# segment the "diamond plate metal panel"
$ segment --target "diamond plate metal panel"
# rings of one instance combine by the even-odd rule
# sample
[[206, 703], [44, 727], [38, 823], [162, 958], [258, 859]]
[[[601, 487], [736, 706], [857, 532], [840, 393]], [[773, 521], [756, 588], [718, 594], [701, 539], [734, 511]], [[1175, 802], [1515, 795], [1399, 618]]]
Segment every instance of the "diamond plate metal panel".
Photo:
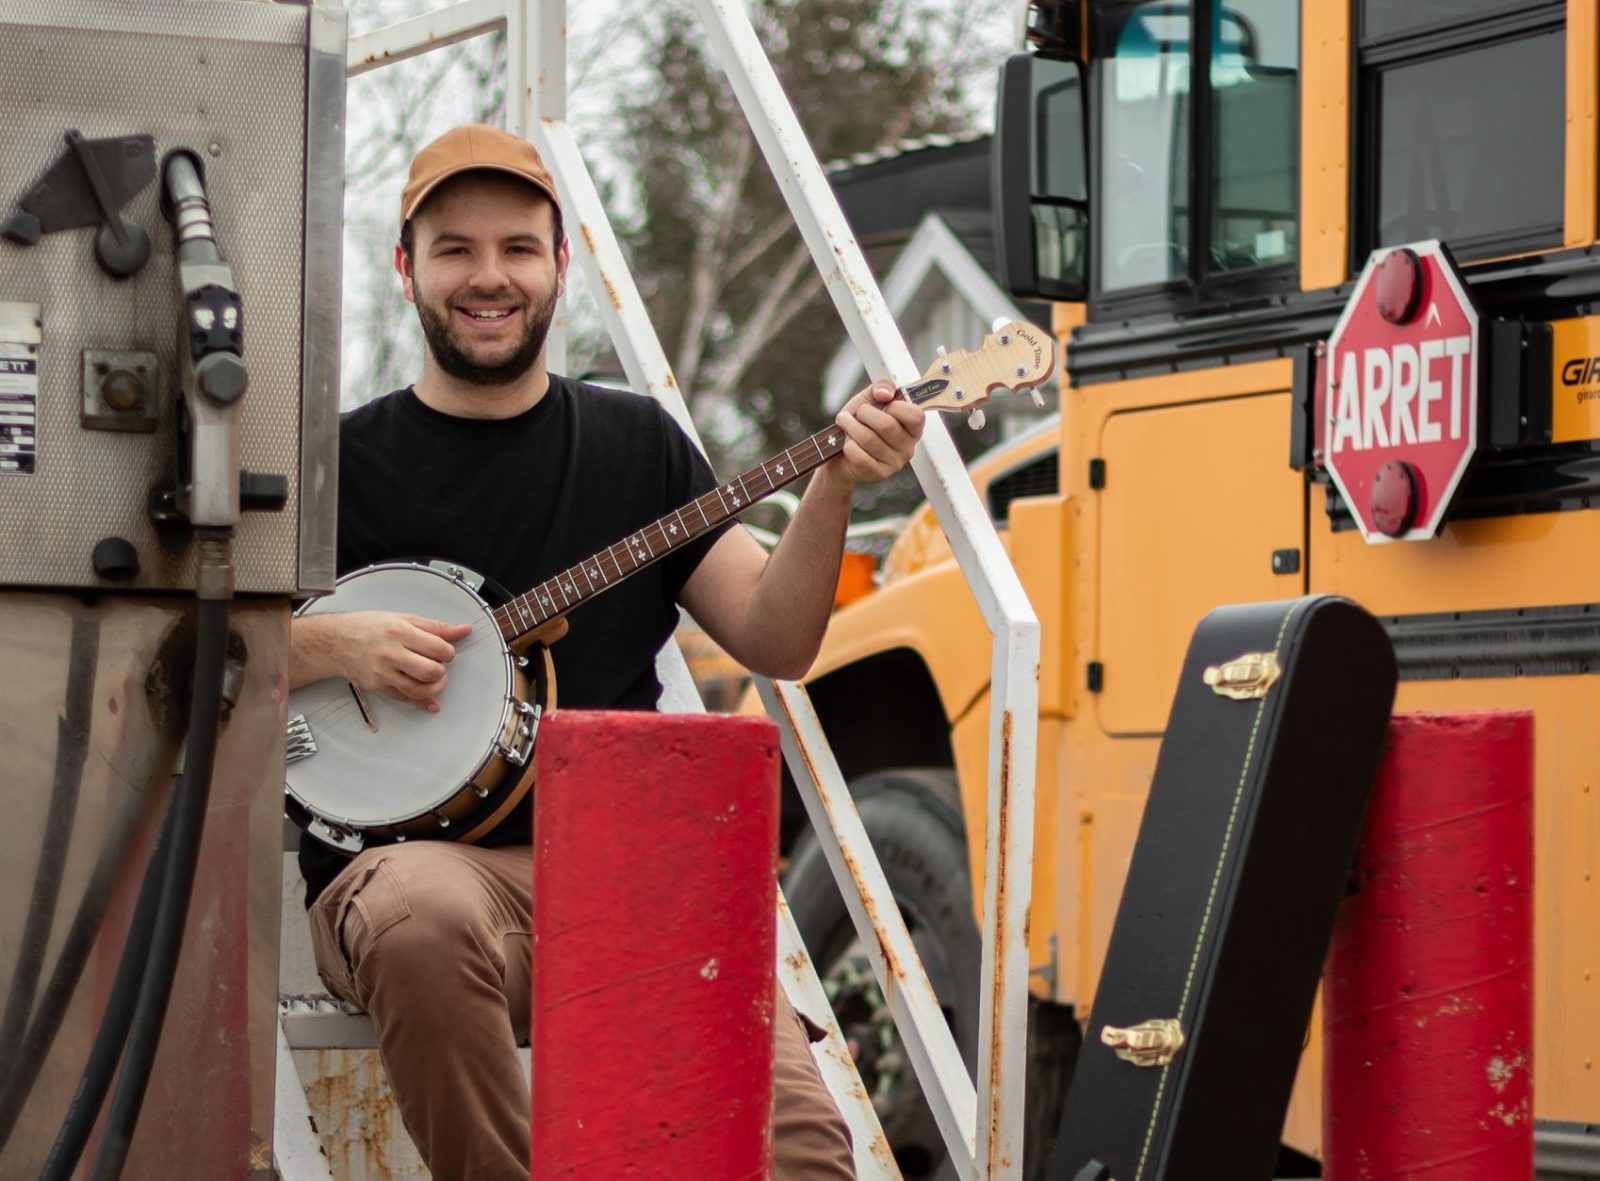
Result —
[[[241, 411], [241, 460], [246, 469], [289, 476], [290, 502], [281, 514], [245, 513], [236, 537], [237, 587], [242, 592], [291, 593], [301, 584], [302, 271], [308, 254], [304, 237], [308, 8], [229, 0], [179, 4], [170, 0], [82, 0], [47, 7], [0, 0], [0, 109], [8, 113], [7, 134], [0, 138], [0, 217], [9, 216], [28, 186], [61, 154], [70, 127], [91, 138], [149, 133], [159, 154], [184, 145], [203, 159], [221, 248], [232, 265], [244, 306], [244, 351], [252, 380]], [[158, 209], [158, 179], [122, 211], [152, 238], [151, 260], [137, 276], [120, 282], [107, 277], [92, 260], [92, 228], [47, 235], [31, 248], [0, 241], [0, 299], [42, 306], [36, 473], [0, 477], [0, 583], [72, 587], [97, 585], [88, 556], [99, 539], [121, 535], [137, 548], [143, 569], [134, 586], [165, 589], [192, 586], [194, 558], [187, 538], [159, 538], [146, 513], [150, 488], [172, 480], [176, 389], [163, 390], [160, 429], [149, 435], [88, 431], [79, 424], [79, 376], [84, 348], [156, 352], [163, 375], [173, 375], [177, 317], [173, 290], [171, 232]], [[338, 257], [338, 238], [312, 243], [312, 255]], [[331, 540], [331, 527], [309, 535]], [[325, 433], [328, 416], [312, 414]]]

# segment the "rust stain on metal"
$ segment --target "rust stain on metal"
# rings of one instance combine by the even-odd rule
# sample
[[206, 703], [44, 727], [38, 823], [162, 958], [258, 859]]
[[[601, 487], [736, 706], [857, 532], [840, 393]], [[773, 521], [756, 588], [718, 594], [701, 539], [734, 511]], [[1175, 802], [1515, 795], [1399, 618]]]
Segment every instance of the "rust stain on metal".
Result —
[[619, 294], [615, 286], [609, 277], [605, 277], [605, 286], [608, 296], [613, 307], [620, 311], [623, 305]]
[[997, 1168], [1009, 1164], [1009, 1158], [996, 1158], [1001, 1137], [999, 1096], [1001, 1083], [1002, 999], [1006, 942], [1006, 905], [1008, 889], [1007, 860], [1009, 811], [1008, 807], [1011, 776], [1013, 713], [1009, 709], [1003, 713], [1001, 723], [1001, 753], [998, 788], [998, 821], [996, 833], [991, 836], [998, 841], [996, 865], [997, 880], [995, 945], [992, 960], [997, 972], [992, 983], [991, 1011], [996, 1018], [991, 1034], [988, 1118], [989, 1126], [987, 1176], [994, 1176]]
[[[804, 742], [797, 742], [796, 746], [814, 783], [818, 781], [816, 766], [810, 757], [810, 753]], [[793, 714], [782, 695], [778, 694], [775, 698], [789, 725], [790, 731], [798, 735], [798, 731]]]
[[886, 976], [883, 988], [885, 1002], [892, 1011], [896, 1006], [896, 993], [902, 986], [906, 978], [903, 969], [879, 930], [877, 917], [874, 912], [873, 920], [880, 950], [886, 964]]
[[[883, 925], [874, 899], [864, 890], [858, 890], [877, 940], [877, 944], [886, 966], [886, 1001], [892, 1002], [894, 986], [904, 979], [904, 970], [883, 935]], [[859, 886], [862, 880], [861, 870], [853, 854], [841, 842], [840, 851], [852, 879]]]
[[598, 253], [596, 242], [593, 232], [590, 226], [586, 221], [580, 224], [580, 229], [588, 251], [592, 254]]
[[370, 1051], [325, 1050], [315, 1053], [315, 1082], [307, 1091], [308, 1106], [323, 1117], [317, 1123], [325, 1154], [331, 1158], [342, 1157], [348, 1168], [344, 1171], [365, 1176], [398, 1176], [403, 1162], [391, 1159], [391, 1146], [408, 1143], [403, 1133], [396, 1101], [379, 1064], [378, 1054]]
[[873, 1139], [869, 1152], [879, 1169], [887, 1176], [895, 1176], [900, 1175], [900, 1170], [891, 1148], [884, 1134], [880, 1131]]
[[664, 382], [667, 388], [674, 389], [678, 388], [677, 384], [673, 375], [670, 372], [665, 375]]
[[[903, 989], [906, 978], [905, 970], [883, 935], [884, 926], [874, 899], [865, 889], [857, 889], [873, 928], [885, 966], [884, 990], [886, 1002], [893, 1008], [896, 990]], [[863, 879], [859, 864], [849, 849], [841, 841], [839, 848], [851, 878], [859, 887]], [[807, 744], [803, 741], [796, 741], [796, 747], [814, 784], [821, 782]], [[780, 694], [776, 699], [788, 722], [790, 731], [798, 736], [799, 730], [792, 712]]]
[[804, 951], [797, 950], [785, 956], [785, 962], [792, 971], [798, 974], [802, 973], [808, 961], [808, 957]]

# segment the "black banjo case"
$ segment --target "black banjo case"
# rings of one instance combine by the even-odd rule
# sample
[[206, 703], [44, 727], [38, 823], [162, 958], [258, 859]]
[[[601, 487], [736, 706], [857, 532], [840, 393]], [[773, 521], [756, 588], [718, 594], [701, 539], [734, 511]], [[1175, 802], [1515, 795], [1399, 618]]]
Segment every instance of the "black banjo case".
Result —
[[1346, 599], [1314, 598], [1216, 609], [1200, 622], [1187, 654], [1050, 1165], [1049, 1181], [1268, 1181], [1275, 1173], [1280, 1133], [1338, 905], [1346, 889], [1393, 702], [1397, 670], [1391, 644], [1377, 620]]

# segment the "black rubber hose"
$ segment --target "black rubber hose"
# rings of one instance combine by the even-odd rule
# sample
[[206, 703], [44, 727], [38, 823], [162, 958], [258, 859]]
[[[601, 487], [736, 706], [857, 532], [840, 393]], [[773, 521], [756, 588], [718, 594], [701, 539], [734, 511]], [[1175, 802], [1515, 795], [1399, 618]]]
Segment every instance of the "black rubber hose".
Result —
[[[0, 1083], [0, 1153], [4, 1150], [55, 1041], [79, 981], [99, 935], [116, 880], [131, 855], [139, 819], [152, 799], [158, 798], [158, 787], [152, 784], [126, 798], [104, 842], [74, 918], [58, 954], [57, 961], [18, 1050], [15, 1064]], [[157, 886], [153, 886], [147, 930], [153, 922]], [[123, 1037], [119, 1035], [117, 1047], [119, 1056]], [[160, 883], [159, 870], [152, 880]]]
[[[87, 753], [98, 650], [99, 622], [91, 618], [74, 616], [71, 627], [64, 713], [58, 720], [58, 735], [51, 797], [30, 904], [0, 1026], [0, 1091], [25, 1063], [18, 1053], [29, 1020], [55, 916], [64, 866], [71, 839]], [[0, 1147], [6, 1135], [0, 1130]]]
[[115, 1181], [121, 1174], [148, 1084], [176, 972], [208, 804], [222, 709], [228, 645], [229, 603], [224, 599], [199, 599], [197, 646], [184, 770], [173, 798], [172, 829], [155, 929], [120, 1076], [91, 1173], [93, 1181]]
[[160, 906], [179, 794], [173, 791], [155, 839], [104, 1012], [87, 1061], [38, 1181], [69, 1181], [86, 1146], [120, 1061], [132, 1022]]

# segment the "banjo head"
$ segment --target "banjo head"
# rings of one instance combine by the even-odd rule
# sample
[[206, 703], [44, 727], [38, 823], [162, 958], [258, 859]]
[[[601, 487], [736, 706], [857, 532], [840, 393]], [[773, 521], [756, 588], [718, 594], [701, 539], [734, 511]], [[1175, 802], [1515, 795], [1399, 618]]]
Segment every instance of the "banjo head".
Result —
[[487, 764], [506, 725], [514, 694], [513, 659], [485, 602], [462, 581], [436, 569], [411, 563], [369, 567], [341, 578], [334, 593], [306, 604], [300, 615], [378, 610], [409, 613], [444, 622], [472, 624], [473, 632], [457, 644], [437, 715], [408, 703], [369, 694], [357, 695], [349, 682], [336, 677], [294, 689], [288, 705], [292, 730], [301, 718], [315, 752], [293, 757], [286, 770], [286, 793], [315, 817], [344, 828], [381, 830], [436, 812]]

